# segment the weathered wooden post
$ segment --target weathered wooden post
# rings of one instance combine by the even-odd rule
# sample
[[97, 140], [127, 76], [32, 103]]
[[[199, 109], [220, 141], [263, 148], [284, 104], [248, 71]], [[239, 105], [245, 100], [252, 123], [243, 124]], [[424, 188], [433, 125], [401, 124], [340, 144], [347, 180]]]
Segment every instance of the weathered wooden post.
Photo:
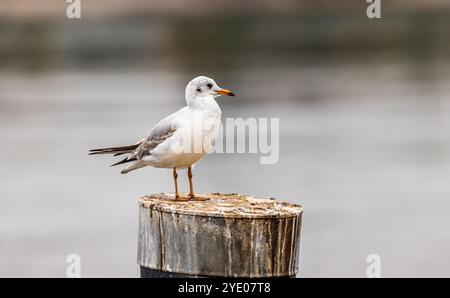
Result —
[[157, 194], [139, 198], [139, 237], [137, 261], [141, 268], [141, 277], [195, 277], [199, 276], [232, 277], [294, 277], [298, 271], [301, 218], [303, 210], [301, 206], [272, 199], [264, 199], [234, 194], [213, 194], [200, 196], [211, 198], [206, 201], [174, 201], [165, 194]]

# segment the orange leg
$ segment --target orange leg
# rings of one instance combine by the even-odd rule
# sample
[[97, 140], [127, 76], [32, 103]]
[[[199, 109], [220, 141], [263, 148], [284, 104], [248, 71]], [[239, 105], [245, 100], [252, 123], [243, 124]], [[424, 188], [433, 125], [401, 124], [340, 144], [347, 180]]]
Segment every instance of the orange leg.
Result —
[[173, 169], [173, 176], [175, 188], [175, 198], [176, 200], [180, 198], [179, 196], [178, 187], [177, 180], [178, 176], [175, 166]]
[[190, 167], [188, 167], [188, 174], [190, 189], [189, 198], [190, 200], [201, 201], [205, 201], [210, 199], [206, 197], [196, 197], [193, 188], [193, 184], [192, 177], [193, 179], [192, 168]]
[[188, 167], [188, 174], [190, 190], [189, 196], [190, 198], [194, 198], [195, 196], [193, 188], [193, 182], [192, 180], [193, 176], [191, 167]]

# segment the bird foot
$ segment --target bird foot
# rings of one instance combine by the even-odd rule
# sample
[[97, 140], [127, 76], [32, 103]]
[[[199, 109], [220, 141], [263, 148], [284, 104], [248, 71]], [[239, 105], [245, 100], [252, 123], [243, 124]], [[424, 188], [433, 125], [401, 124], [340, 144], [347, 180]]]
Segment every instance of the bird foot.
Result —
[[188, 201], [191, 199], [184, 197], [180, 196], [176, 196], [172, 199], [175, 201]]
[[188, 200], [197, 201], [206, 201], [211, 199], [207, 197], [199, 197], [191, 194], [191, 196], [190, 194], [188, 198], [190, 199]]

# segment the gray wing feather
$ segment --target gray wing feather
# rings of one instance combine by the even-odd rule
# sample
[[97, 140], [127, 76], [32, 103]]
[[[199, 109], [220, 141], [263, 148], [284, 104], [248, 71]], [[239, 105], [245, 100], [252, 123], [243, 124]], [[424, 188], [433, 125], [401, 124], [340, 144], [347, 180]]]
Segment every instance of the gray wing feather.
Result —
[[157, 146], [161, 144], [171, 137], [175, 132], [177, 128], [176, 124], [172, 122], [164, 122], [158, 124], [151, 130], [149, 134], [136, 149], [132, 152], [128, 158], [129, 159], [135, 158], [139, 160], [144, 156], [150, 155], [150, 151], [157, 147]]

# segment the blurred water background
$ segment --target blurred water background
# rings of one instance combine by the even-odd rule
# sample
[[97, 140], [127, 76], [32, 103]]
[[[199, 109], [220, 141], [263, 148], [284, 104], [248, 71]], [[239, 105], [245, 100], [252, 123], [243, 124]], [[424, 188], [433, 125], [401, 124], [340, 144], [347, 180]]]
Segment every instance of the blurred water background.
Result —
[[[125, 1], [82, 1], [82, 20], [65, 19], [65, 1], [5, 1], [0, 2], [0, 152], [2, 157], [0, 179], [0, 276], [65, 277], [67, 255], [74, 253], [81, 256], [83, 277], [136, 277], [137, 199], [141, 195], [173, 190], [170, 170], [145, 169], [125, 175], [108, 166], [115, 160], [108, 157], [92, 158], [87, 156], [87, 149], [136, 142], [161, 118], [184, 105], [184, 87], [191, 78], [200, 74], [211, 76], [221, 85], [238, 93], [236, 100], [220, 99], [224, 117], [280, 117], [280, 160], [275, 165], [261, 165], [256, 154], [212, 154], [196, 167], [193, 175], [199, 192], [235, 192], [282, 199], [302, 204], [305, 210], [302, 232], [300, 277], [365, 277], [367, 255], [375, 253], [381, 256], [383, 277], [450, 276], [450, 216], [450, 13], [448, 1], [383, 1], [382, 20], [370, 20], [365, 17], [366, 1], [267, 1], [239, 3], [200, 1]], [[187, 179], [182, 171], [181, 189], [188, 190]]]

